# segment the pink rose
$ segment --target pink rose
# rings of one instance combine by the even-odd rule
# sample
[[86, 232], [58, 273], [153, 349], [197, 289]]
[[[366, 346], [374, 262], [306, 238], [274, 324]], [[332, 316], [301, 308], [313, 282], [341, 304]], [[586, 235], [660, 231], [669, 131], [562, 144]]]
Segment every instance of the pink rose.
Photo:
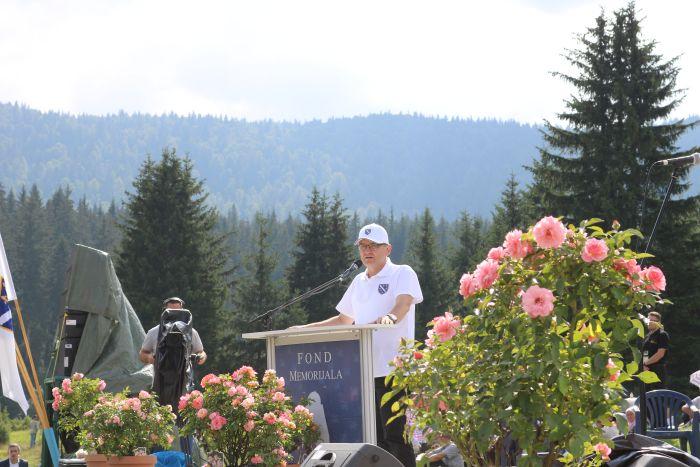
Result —
[[273, 413], [269, 412], [263, 415], [263, 420], [269, 424], [273, 424], [275, 423], [277, 419], [275, 415]]
[[52, 394], [54, 397], [54, 398], [60, 395], [60, 389], [59, 389], [56, 387], [55, 386], [52, 390]]
[[210, 426], [212, 430], [217, 431], [221, 429], [227, 422], [227, 419], [222, 416], [219, 415], [212, 419], [210, 423]]
[[112, 417], [111, 422], [114, 424], [121, 425], [121, 421], [119, 416], [116, 415]]
[[581, 253], [581, 257], [584, 261], [589, 263], [593, 261], [599, 262], [606, 258], [609, 250], [607, 244], [603, 240], [592, 238], [587, 240]]
[[62, 388], [65, 392], [70, 393], [72, 392], [71, 384], [71, 380], [66, 378], [62, 382]]
[[305, 407], [301, 405], [297, 405], [294, 410], [296, 412], [294, 413], [298, 413], [309, 414], [310, 413], [308, 409], [308, 408]]
[[444, 316], [436, 317], [434, 320], [434, 324], [433, 328], [435, 335], [437, 335], [441, 342], [444, 342], [451, 339], [455, 334], [460, 325], [460, 321], [458, 318], [454, 318], [450, 312], [446, 312]]
[[178, 410], [181, 411], [185, 409], [187, 407], [188, 403], [188, 398], [184, 396], [181, 396], [181, 397], [178, 404]]
[[522, 240], [522, 231], [517, 229], [508, 233], [503, 244], [507, 255], [516, 259], [522, 259], [533, 250], [531, 246], [528, 242]]
[[441, 399], [438, 403], [438, 409], [443, 412], [447, 410], [447, 404], [442, 400]]
[[601, 443], [596, 444], [594, 448], [595, 452], [596, 452], [601, 455], [601, 458], [606, 461], [609, 460], [609, 455], [610, 455], [612, 451], [610, 447], [605, 443], [601, 442]]
[[530, 287], [523, 293], [521, 297], [523, 309], [532, 318], [548, 316], [552, 313], [553, 309], [554, 295], [549, 289], [543, 288], [535, 285]]
[[52, 403], [52, 407], [54, 411], [58, 411], [59, 409], [59, 399], [55, 399]]
[[253, 406], [255, 402], [254, 398], [250, 397], [248, 397], [244, 399], [241, 404], [246, 410]]
[[460, 287], [459, 292], [465, 299], [472, 295], [479, 290], [478, 282], [474, 276], [474, 274], [469, 273], [463, 274], [460, 280]]
[[285, 386], [285, 381], [284, 377], [278, 377], [277, 380], [277, 389], [283, 389]]
[[106, 387], [106, 383], [104, 380], [100, 380], [100, 381], [98, 384], [97, 388], [100, 392], [104, 391]]
[[255, 425], [253, 420], [248, 420], [243, 426], [245, 431], [248, 432], [252, 431]]
[[197, 409], [197, 410], [202, 408], [203, 406], [203, 398], [202, 396], [198, 396], [192, 400], [192, 404], [193, 408]]
[[263, 462], [263, 458], [259, 455], [257, 454], [252, 457], [251, 458], [250, 462], [253, 464], [259, 464]]
[[499, 275], [498, 271], [499, 265], [497, 261], [490, 259], [486, 259], [479, 264], [476, 268], [474, 275], [481, 289], [487, 289], [495, 282]]
[[566, 237], [567, 228], [559, 220], [551, 216], [547, 216], [538, 221], [533, 230], [533, 235], [537, 244], [541, 248], [557, 248], [562, 245]]
[[198, 410], [196, 414], [197, 418], [202, 419], [206, 418], [208, 415], [208, 411], [206, 408], [202, 408]]
[[283, 402], [285, 399], [285, 397], [284, 393], [280, 392], [275, 392], [272, 398], [273, 401], [278, 402]]
[[425, 340], [425, 345], [430, 348], [433, 348], [435, 345], [435, 331], [431, 329], [427, 331], [427, 337]]
[[640, 278], [646, 282], [649, 282], [646, 286], [647, 290], [658, 292], [664, 291], [666, 287], [666, 280], [662, 270], [655, 266], [651, 266], [644, 269], [640, 272]]
[[201, 381], [201, 385], [202, 387], [206, 387], [208, 385], [215, 384], [219, 384], [221, 383], [221, 379], [217, 376], [211, 373], [204, 376]]
[[148, 392], [144, 390], [141, 390], [138, 397], [143, 400], [151, 398], [151, 394]]
[[488, 253], [487, 258], [490, 259], [500, 262], [506, 255], [506, 250], [502, 247], [494, 247], [496, 248], [491, 248]]
[[402, 359], [400, 357], [396, 356], [392, 361], [394, 367], [398, 368], [402, 368], [404, 363]]
[[236, 390], [238, 395], [242, 396], [246, 396], [248, 394], [248, 390], [243, 386], [238, 386]]
[[72, 379], [75, 381], [78, 381], [84, 378], [84, 374], [80, 373], [75, 373], [72, 375]]

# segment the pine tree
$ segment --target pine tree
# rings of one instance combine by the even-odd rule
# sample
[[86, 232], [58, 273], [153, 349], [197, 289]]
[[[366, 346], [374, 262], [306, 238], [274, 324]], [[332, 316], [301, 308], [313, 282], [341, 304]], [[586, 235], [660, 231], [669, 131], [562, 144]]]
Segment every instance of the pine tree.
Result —
[[[241, 333], [258, 331], [264, 328], [265, 323], [249, 323], [253, 318], [283, 303], [286, 295], [282, 282], [273, 280], [272, 275], [277, 263], [276, 255], [270, 253], [269, 233], [272, 222], [259, 213], [255, 217], [256, 236], [254, 249], [245, 259], [243, 265], [244, 275], [237, 284], [234, 300], [234, 313], [231, 318], [231, 328], [235, 331], [225, 340], [226, 360], [231, 366], [250, 365], [262, 372], [266, 367], [266, 352], [264, 342], [242, 340]], [[274, 317], [272, 323], [274, 328], [284, 328], [294, 324], [303, 324], [307, 318], [300, 308], [293, 307], [282, 311]], [[225, 372], [234, 368], [222, 368], [223, 362], [219, 368]]]
[[[340, 274], [351, 263], [347, 235], [347, 218], [342, 207], [342, 201], [337, 195], [330, 206], [327, 196], [313, 188], [310, 199], [303, 212], [305, 222], [299, 225], [296, 236], [295, 249], [292, 253], [293, 262], [287, 273], [287, 280], [290, 290], [295, 294], [299, 294], [325, 282]], [[335, 307], [344, 292], [343, 287], [335, 287], [323, 293], [312, 297], [301, 304], [311, 322], [325, 319], [335, 314]]]
[[[33, 355], [37, 358], [40, 371], [44, 370], [44, 359], [53, 336], [54, 328], [49, 326], [31, 326], [31, 322], [42, 323], [52, 322], [48, 319], [48, 310], [59, 305], [48, 301], [46, 288], [47, 280], [63, 282], [64, 276], [47, 278], [46, 269], [47, 253], [46, 222], [42, 199], [37, 186], [33, 185], [28, 194], [24, 186], [20, 191], [13, 220], [14, 228], [10, 230], [12, 239], [6, 246], [11, 251], [7, 251], [15, 288], [23, 315]], [[27, 345], [22, 341], [22, 346]]]
[[187, 308], [193, 313], [193, 324], [200, 334], [206, 349], [217, 349], [216, 331], [220, 326], [227, 289], [225, 264], [227, 256], [223, 248], [223, 236], [215, 234], [214, 228], [218, 219], [217, 211], [206, 204], [207, 197], [202, 182], [194, 178], [192, 161], [188, 158], [180, 158], [174, 150], [164, 149], [160, 161], [156, 162], [149, 157], [143, 164], [134, 183], [135, 192], [127, 194], [124, 223], [120, 227], [123, 233], [116, 265], [117, 273], [126, 294], [146, 329], [159, 323], [164, 298], [175, 295], [185, 299]]
[[473, 271], [476, 265], [484, 259], [490, 244], [487, 244], [484, 232], [484, 221], [479, 217], [471, 216], [464, 210], [455, 224], [454, 232], [457, 242], [457, 246], [452, 248], [450, 256], [451, 278], [452, 283], [456, 284], [464, 273]]
[[514, 229], [525, 230], [528, 224], [527, 204], [525, 195], [518, 188], [519, 184], [512, 172], [501, 195], [500, 201], [495, 207], [495, 212], [493, 212], [492, 219], [487, 238], [487, 242], [489, 248], [499, 246], [502, 244], [506, 234]]
[[458, 282], [450, 281], [437, 245], [435, 221], [430, 211], [427, 207], [419, 220], [419, 224], [410, 242], [408, 258], [408, 263], [416, 271], [424, 298], [423, 302], [416, 306], [416, 339], [422, 338], [427, 332], [426, 326], [434, 317], [445, 313], [452, 297], [457, 294]]
[[[534, 180], [529, 197], [541, 206], [539, 214], [564, 215], [567, 220], [578, 221], [585, 218], [598, 217], [610, 222], [617, 218], [625, 228], [638, 226], [642, 206], [646, 206], [644, 225], [640, 226], [645, 235], [650, 234], [652, 220], [658, 211], [671, 173], [671, 168], [650, 167], [656, 160], [683, 155], [675, 145], [680, 135], [695, 123], [667, 120], [682, 98], [682, 90], [676, 89], [677, 58], [666, 60], [655, 52], [656, 44], [642, 39], [634, 2], [608, 18], [602, 12], [595, 25], [579, 38], [580, 48], [567, 53], [567, 60], [579, 74], [556, 74], [576, 88], [577, 94], [565, 103], [567, 110], [557, 116], [569, 126], [561, 127], [545, 121], [544, 137], [547, 147], [540, 150], [540, 158], [531, 168]], [[700, 297], [700, 278], [690, 271], [697, 270], [698, 261], [686, 253], [698, 250], [698, 198], [681, 198], [688, 187], [686, 180], [688, 168], [676, 170], [677, 180], [671, 191], [672, 195], [650, 251], [658, 256], [652, 261], [664, 269], [668, 282], [668, 297], [676, 304], [667, 308], [666, 324], [672, 338], [670, 372], [672, 385], [681, 389], [687, 388], [687, 375], [698, 368], [692, 367], [694, 355], [692, 341], [700, 330], [693, 310]], [[649, 171], [649, 189], [644, 193], [646, 172]]]

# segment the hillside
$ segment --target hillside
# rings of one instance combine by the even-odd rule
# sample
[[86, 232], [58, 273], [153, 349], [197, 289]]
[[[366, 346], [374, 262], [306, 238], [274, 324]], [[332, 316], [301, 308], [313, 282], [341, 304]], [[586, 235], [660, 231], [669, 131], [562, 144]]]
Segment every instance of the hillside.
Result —
[[[430, 205], [436, 215], [454, 218], [461, 209], [484, 215], [490, 212], [511, 172], [524, 184], [529, 178], [522, 166], [530, 163], [541, 140], [537, 127], [510, 121], [441, 119], [414, 115], [377, 115], [301, 123], [277, 122], [252, 122], [207, 116], [145, 115], [75, 116], [56, 113], [42, 113], [20, 105], [0, 104], [0, 182], [7, 189], [17, 189], [24, 184], [36, 183], [44, 195], [50, 194], [59, 186], [70, 185], [76, 196], [86, 196], [92, 203], [122, 200], [147, 153], [157, 157], [164, 146], [175, 146], [179, 154], [189, 154], [200, 177], [205, 179], [211, 201], [224, 212], [234, 206], [244, 217], [258, 209], [269, 210], [274, 208], [279, 215], [299, 212], [314, 184], [329, 193], [340, 192], [347, 206], [363, 215], [378, 208], [413, 214]], [[682, 146], [700, 145], [700, 129], [683, 137]], [[700, 176], [694, 173], [697, 187]]]

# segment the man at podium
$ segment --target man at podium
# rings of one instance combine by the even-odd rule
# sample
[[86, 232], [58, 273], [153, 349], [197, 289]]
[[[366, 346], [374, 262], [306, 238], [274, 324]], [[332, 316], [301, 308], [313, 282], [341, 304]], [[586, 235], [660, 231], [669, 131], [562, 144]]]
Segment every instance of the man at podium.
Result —
[[375, 384], [375, 395], [377, 442], [379, 446], [391, 453], [406, 466], [415, 466], [415, 457], [411, 445], [404, 440], [405, 417], [396, 418], [387, 426], [387, 421], [392, 417], [391, 406], [394, 400], [398, 399], [399, 395], [383, 406], [380, 403], [382, 397], [387, 391], [384, 380], [391, 370], [389, 363], [397, 356], [401, 338], [414, 339], [415, 331], [415, 305], [423, 300], [417, 275], [409, 265], [395, 265], [389, 258], [392, 249], [386, 229], [377, 224], [370, 224], [361, 228], [355, 243], [358, 247], [361, 260], [366, 269], [355, 277], [336, 308], [339, 314], [326, 320], [308, 324], [304, 327], [327, 326], [376, 323], [381, 324], [395, 324], [394, 328], [377, 330], [373, 338], [373, 361]]

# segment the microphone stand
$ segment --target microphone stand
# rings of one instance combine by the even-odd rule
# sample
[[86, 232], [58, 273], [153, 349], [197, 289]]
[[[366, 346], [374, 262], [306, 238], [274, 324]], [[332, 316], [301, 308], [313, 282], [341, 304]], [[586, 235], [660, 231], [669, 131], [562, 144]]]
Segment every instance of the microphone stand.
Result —
[[[676, 179], [676, 168], [674, 165], [671, 175], [663, 200], [645, 248], [644, 253], [647, 253], [653, 239], [656, 230], [670, 194], [673, 185]], [[646, 384], [641, 379], [639, 380], [640, 386], [640, 408], [639, 406], [640, 414], [639, 429], [640, 434], [645, 435], [647, 434], [646, 425], [647, 412], [646, 391]], [[640, 262], [640, 267], [642, 266], [646, 258], [642, 258]], [[642, 359], [643, 357], [643, 341], [642, 343]]]
[[347, 278], [352, 271], [348, 270], [334, 278], [313, 288], [290, 300], [276, 307], [266, 311], [249, 321], [250, 324], [254, 323], [265, 319], [267, 331], [273, 330], [273, 319], [275, 314], [292, 305], [324, 292]]

